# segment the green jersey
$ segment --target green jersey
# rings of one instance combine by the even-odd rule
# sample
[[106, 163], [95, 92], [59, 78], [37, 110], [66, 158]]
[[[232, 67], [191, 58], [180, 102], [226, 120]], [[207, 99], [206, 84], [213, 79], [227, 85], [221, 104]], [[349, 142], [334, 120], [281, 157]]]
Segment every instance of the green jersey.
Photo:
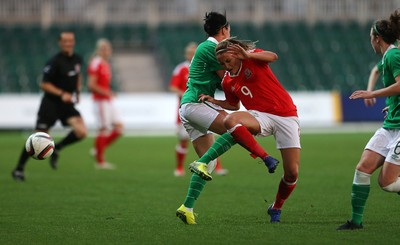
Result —
[[[395, 83], [396, 83], [395, 78], [400, 75], [400, 50], [396, 47], [392, 46], [386, 51], [383, 57], [382, 62], [382, 78], [384, 87], [388, 87]], [[400, 95], [393, 95], [386, 98], [386, 104], [389, 108], [388, 109], [388, 113], [386, 119], [384, 120], [383, 127], [388, 129], [393, 128], [400, 128]]]
[[198, 96], [201, 94], [205, 94], [214, 97], [214, 94], [217, 88], [221, 88], [221, 78], [217, 75], [216, 71], [223, 69], [217, 60], [215, 54], [215, 48], [218, 43], [216, 39], [209, 37], [206, 41], [202, 42], [197, 48], [194, 56], [190, 65], [189, 72], [189, 77], [186, 90], [182, 97], [181, 101], [181, 105], [187, 103], [198, 103]]

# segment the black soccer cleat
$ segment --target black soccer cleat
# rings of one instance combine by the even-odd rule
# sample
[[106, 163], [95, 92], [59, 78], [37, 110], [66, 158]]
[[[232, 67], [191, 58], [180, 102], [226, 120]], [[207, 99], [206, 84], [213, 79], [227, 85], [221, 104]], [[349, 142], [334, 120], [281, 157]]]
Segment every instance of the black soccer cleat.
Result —
[[353, 230], [362, 229], [363, 227], [363, 225], [361, 224], [357, 224], [351, 221], [347, 221], [346, 223], [338, 227], [336, 230]]
[[11, 171], [13, 172], [11, 173], [14, 180], [20, 182], [24, 182], [25, 180], [24, 172], [19, 170], [13, 170], [15, 171]]
[[59, 150], [55, 149], [54, 150], [54, 151], [50, 157], [50, 165], [53, 170], [56, 170], [58, 166]]

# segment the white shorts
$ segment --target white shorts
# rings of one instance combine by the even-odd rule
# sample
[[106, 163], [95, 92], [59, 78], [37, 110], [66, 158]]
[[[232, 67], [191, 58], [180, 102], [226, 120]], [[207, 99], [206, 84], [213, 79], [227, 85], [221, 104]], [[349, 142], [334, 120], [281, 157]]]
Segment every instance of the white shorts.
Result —
[[94, 112], [95, 118], [97, 125], [98, 128], [111, 129], [114, 123], [120, 123], [121, 121], [117, 112], [111, 100], [94, 100]]
[[177, 126], [177, 135], [179, 140], [189, 140], [189, 136], [187, 132], [182, 123], [178, 123]]
[[372, 137], [367, 144], [365, 148], [366, 149], [373, 151], [385, 157], [385, 161], [396, 165], [400, 165], [400, 129], [389, 129], [379, 128]]
[[204, 135], [213, 133], [210, 131], [208, 131], [209, 127], [219, 114], [218, 110], [224, 110], [218, 106], [211, 103], [206, 104], [202, 103], [186, 103], [180, 106], [179, 112], [180, 118], [191, 140], [192, 141]]
[[298, 117], [284, 117], [278, 116], [271, 114], [252, 110], [247, 111], [253, 116], [254, 116], [259, 123], [261, 128], [261, 132], [258, 136], [267, 136], [274, 135], [276, 141], [276, 145], [277, 149], [296, 148], [301, 148], [300, 141], [300, 125]]

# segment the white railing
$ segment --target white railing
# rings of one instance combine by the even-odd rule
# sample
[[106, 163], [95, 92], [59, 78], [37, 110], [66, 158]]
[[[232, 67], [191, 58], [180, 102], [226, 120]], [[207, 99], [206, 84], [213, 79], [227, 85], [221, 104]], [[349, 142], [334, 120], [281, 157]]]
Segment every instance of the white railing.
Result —
[[226, 11], [230, 21], [248, 21], [258, 24], [268, 21], [297, 20], [306, 20], [312, 22], [323, 20], [346, 20], [350, 19], [361, 21], [388, 17], [391, 12], [400, 6], [400, 0], [217, 0], [88, 0], [0, 0], [0, 24], [31, 23], [41, 24], [47, 26], [56, 23], [92, 23], [100, 26], [106, 23], [145, 23], [152, 26], [168, 22], [201, 22], [205, 12], [213, 10], [218, 11]]

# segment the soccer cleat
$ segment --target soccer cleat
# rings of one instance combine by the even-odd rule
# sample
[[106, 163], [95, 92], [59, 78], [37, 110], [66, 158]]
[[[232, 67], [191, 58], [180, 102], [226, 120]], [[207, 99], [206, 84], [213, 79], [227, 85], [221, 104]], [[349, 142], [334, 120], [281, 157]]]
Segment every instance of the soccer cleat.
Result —
[[203, 179], [207, 181], [211, 181], [212, 180], [212, 176], [208, 173], [207, 169], [207, 165], [204, 163], [198, 162], [196, 161], [192, 163], [189, 166], [190, 171], [197, 174], [198, 175]]
[[346, 223], [338, 227], [336, 230], [351, 230], [362, 229], [363, 227], [362, 222], [361, 224], [357, 224], [352, 221], [347, 221]]
[[50, 157], [50, 165], [53, 170], [56, 170], [58, 166], [59, 150], [55, 149], [54, 150], [54, 151], [52, 155]]
[[269, 173], [274, 173], [278, 165], [279, 161], [271, 156], [267, 156], [267, 157], [263, 159], [263, 161], [268, 169]]
[[97, 169], [110, 170], [114, 170], [115, 168], [116, 167], [112, 164], [107, 162], [104, 162], [100, 163], [96, 163], [95, 168]]
[[24, 172], [19, 170], [15, 170], [12, 172], [12, 176], [15, 181], [18, 181], [22, 182], [26, 180], [25, 179]]
[[215, 172], [216, 175], [224, 176], [228, 174], [229, 171], [226, 169], [220, 168], [222, 169], [216, 169]]
[[183, 204], [177, 209], [176, 214], [176, 216], [179, 218], [186, 224], [192, 225], [193, 224], [197, 224], [195, 220], [194, 213], [187, 210], [185, 206]]
[[272, 223], [279, 223], [280, 221], [281, 210], [277, 209], [273, 209], [273, 204], [271, 204], [268, 209], [267, 214], [268, 212], [268, 216], [269, 214], [271, 218], [270, 221]]
[[175, 177], [180, 177], [185, 175], [185, 173], [183, 169], [175, 169], [174, 174]]

